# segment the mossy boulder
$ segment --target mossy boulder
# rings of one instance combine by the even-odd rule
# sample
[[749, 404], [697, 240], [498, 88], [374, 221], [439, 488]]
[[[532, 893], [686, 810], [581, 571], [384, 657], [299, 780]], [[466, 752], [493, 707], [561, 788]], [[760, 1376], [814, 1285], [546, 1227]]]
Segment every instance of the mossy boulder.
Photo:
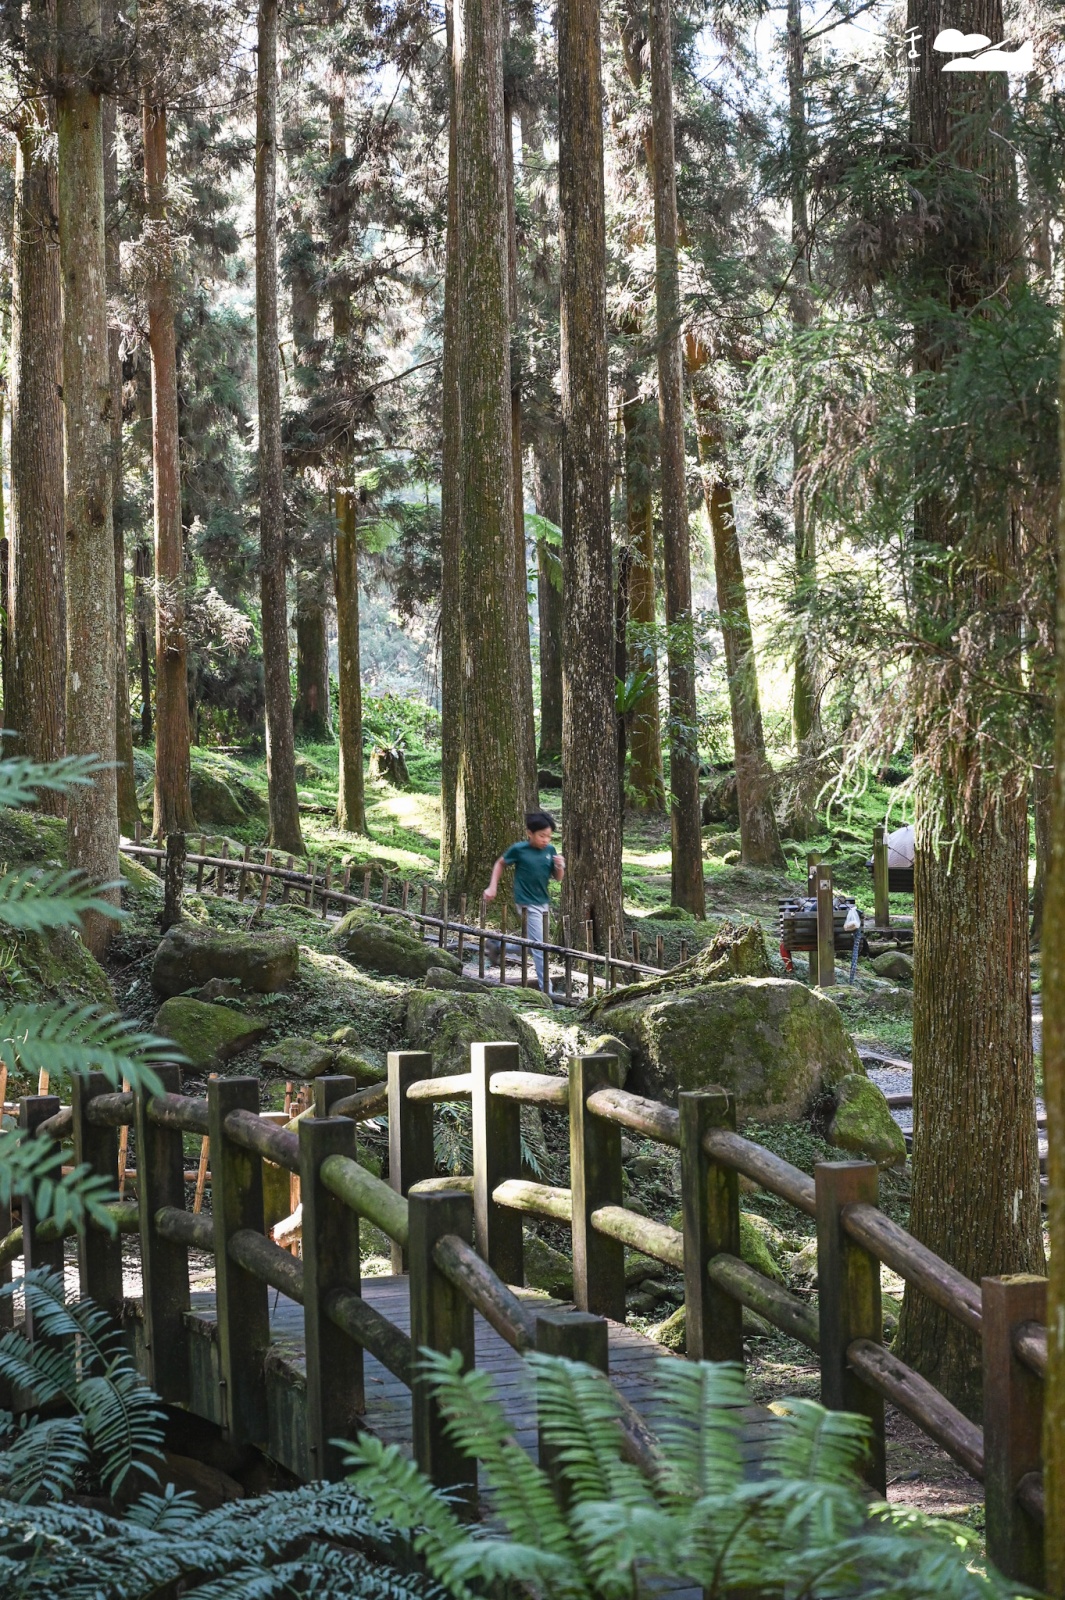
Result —
[[[686, 1349], [686, 1321], [685, 1306], [681, 1305], [667, 1319], [648, 1330], [649, 1337], [656, 1343], [677, 1354], [684, 1354]], [[742, 1313], [742, 1333], [748, 1337], [769, 1337], [774, 1331], [766, 1321], [744, 1306]]]
[[836, 1110], [826, 1135], [830, 1143], [844, 1150], [864, 1154], [882, 1166], [892, 1166], [904, 1163], [906, 1156], [906, 1146], [903, 1132], [892, 1117], [886, 1098], [880, 1088], [863, 1074], [854, 1073], [843, 1077], [835, 1087]]
[[113, 1011], [115, 999], [107, 974], [73, 929], [59, 928], [44, 934], [20, 934], [14, 942], [15, 966], [8, 975], [12, 991], [27, 999], [38, 1000], [58, 999], [98, 1005]]
[[462, 966], [457, 957], [435, 945], [430, 945], [411, 935], [396, 923], [378, 916], [359, 906], [342, 919], [335, 932], [336, 945], [347, 959], [357, 965], [379, 973], [414, 979], [423, 979], [433, 967], [461, 974]]
[[914, 965], [912, 954], [896, 949], [884, 952], [872, 961], [872, 969], [879, 976], [894, 982], [903, 981], [912, 981]]
[[[774, 1281], [782, 1283], [785, 1279], [774, 1254], [780, 1232], [757, 1214], [740, 1212], [740, 1254], [743, 1261]], [[672, 1226], [682, 1230], [683, 1218], [682, 1212], [677, 1212], [670, 1219]]]
[[691, 957], [662, 974], [608, 993], [592, 1006], [590, 1016], [611, 1026], [615, 1007], [630, 1005], [634, 1000], [651, 995], [662, 996], [733, 978], [770, 976], [771, 972], [764, 933], [756, 923], [738, 924], [726, 919], [718, 928], [710, 942]]
[[336, 1052], [336, 1047], [307, 1038], [291, 1037], [280, 1040], [261, 1054], [261, 1066], [280, 1072], [291, 1078], [310, 1079], [329, 1072], [333, 1069]]
[[406, 1034], [410, 1048], [432, 1053], [434, 1075], [459, 1074], [470, 1070], [470, 1046], [476, 1042], [512, 1041], [518, 1044], [521, 1070], [540, 1072], [545, 1070], [544, 1056], [538, 1037], [529, 1023], [494, 994], [468, 994], [416, 989], [409, 993], [406, 1017]]
[[631, 1064], [631, 1051], [626, 1043], [614, 1034], [604, 1033], [593, 1038], [582, 1050], [581, 1054], [593, 1054], [604, 1053], [616, 1055], [621, 1066], [621, 1083], [624, 1084], [627, 1080]]
[[214, 977], [238, 979], [244, 989], [261, 993], [271, 993], [285, 988], [297, 975], [299, 968], [299, 946], [291, 935], [278, 930], [256, 933], [224, 930], [181, 922], [168, 931], [157, 949], [152, 970], [152, 983], [157, 992], [170, 996], [201, 986]]
[[211, 1069], [261, 1041], [268, 1030], [263, 1023], [233, 1008], [201, 1002], [190, 997], [178, 996], [166, 1000], [155, 1016], [153, 1027], [155, 1032], [173, 1041], [196, 1069]]
[[123, 883], [123, 900], [126, 904], [131, 896], [145, 903], [162, 903], [164, 895], [164, 886], [161, 878], [140, 861], [124, 853], [119, 854], [119, 868]]
[[453, 992], [480, 993], [490, 992], [492, 986], [477, 978], [458, 973], [450, 968], [437, 965], [429, 968], [423, 981], [424, 988]]
[[304, 753], [297, 753], [294, 762], [294, 772], [297, 780], [304, 783], [309, 782], [316, 782], [326, 776], [325, 771], [319, 763]]
[[824, 1088], [833, 1088], [845, 1075], [861, 1072], [860, 1060], [836, 1007], [821, 995], [794, 981], [769, 977], [743, 977], [660, 993], [648, 993], [611, 1005], [604, 1018], [633, 1052], [628, 1087], [637, 1093], [674, 1102], [678, 1091], [721, 1085], [734, 1093], [740, 1117], [756, 1115], [763, 1121], [797, 1121], [812, 1097]]
[[246, 811], [237, 795], [227, 782], [217, 774], [193, 766], [190, 777], [190, 786], [193, 810], [198, 822], [222, 826], [240, 826], [248, 820]]
[[573, 1295], [573, 1264], [571, 1258], [536, 1235], [529, 1235], [524, 1240], [524, 1264], [525, 1282], [528, 1287], [541, 1290], [562, 1300], [571, 1300]]

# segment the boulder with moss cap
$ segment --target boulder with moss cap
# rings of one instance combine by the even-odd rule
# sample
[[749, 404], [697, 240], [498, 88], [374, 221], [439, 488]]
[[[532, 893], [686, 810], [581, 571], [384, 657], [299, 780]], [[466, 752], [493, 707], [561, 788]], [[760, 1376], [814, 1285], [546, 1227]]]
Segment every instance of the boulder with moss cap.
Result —
[[512, 1041], [519, 1046], [519, 1066], [524, 1071], [543, 1072], [545, 1068], [543, 1052], [536, 1032], [520, 1013], [494, 993], [482, 994], [449, 993], [444, 991], [412, 989], [407, 997], [406, 1034], [410, 1048], [432, 1053], [434, 1075], [458, 1074], [470, 1071], [470, 1048], [473, 1043]]
[[848, 1074], [835, 1087], [836, 1109], [828, 1130], [827, 1140], [838, 1148], [866, 1155], [880, 1166], [894, 1166], [904, 1163], [906, 1156], [905, 1136], [892, 1116], [885, 1096], [879, 1087], [863, 1074]]
[[345, 958], [354, 964], [376, 973], [422, 980], [434, 968], [460, 974], [463, 966], [452, 953], [414, 937], [395, 921], [375, 915], [369, 908], [357, 907], [338, 923], [334, 936], [337, 946]]
[[292, 935], [279, 931], [255, 933], [225, 930], [182, 922], [170, 929], [158, 946], [152, 968], [151, 981], [157, 992], [170, 997], [201, 986], [214, 978], [237, 979], [245, 990], [268, 994], [283, 989], [296, 977], [299, 967], [299, 947]]
[[156, 1033], [173, 1041], [196, 1069], [212, 1069], [261, 1041], [267, 1030], [262, 1023], [231, 1007], [202, 1002], [188, 996], [176, 996], [165, 1001], [155, 1016], [153, 1027]]

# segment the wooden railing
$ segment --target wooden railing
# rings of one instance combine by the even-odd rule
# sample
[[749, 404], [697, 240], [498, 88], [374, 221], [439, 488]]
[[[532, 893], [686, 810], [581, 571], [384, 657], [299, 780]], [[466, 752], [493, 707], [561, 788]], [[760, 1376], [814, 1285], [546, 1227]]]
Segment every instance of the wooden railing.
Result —
[[[137, 1218], [143, 1273], [141, 1360], [161, 1397], [214, 1417], [235, 1438], [260, 1443], [307, 1478], [341, 1471], [336, 1440], [351, 1436], [363, 1407], [363, 1349], [411, 1388], [415, 1457], [440, 1485], [475, 1484], [476, 1465], [455, 1453], [414, 1359], [418, 1349], [459, 1350], [472, 1366], [475, 1309], [519, 1352], [539, 1347], [607, 1365], [605, 1318], [625, 1320], [625, 1248], [633, 1248], [684, 1273], [688, 1357], [743, 1362], [742, 1312], [745, 1306], [818, 1354], [823, 1403], [867, 1417], [872, 1434], [868, 1479], [885, 1492], [885, 1401], [906, 1414], [985, 1487], [988, 1554], [1009, 1577], [1035, 1586], [1041, 1582], [1043, 1504], [1040, 1453], [1042, 1385], [1046, 1364], [1045, 1279], [989, 1277], [978, 1288], [879, 1210], [877, 1167], [865, 1161], [819, 1162], [812, 1177], [737, 1133], [732, 1096], [715, 1088], [680, 1094], [675, 1108], [625, 1092], [616, 1056], [600, 1054], [572, 1058], [567, 1078], [522, 1072], [516, 1044], [473, 1044], [469, 1073], [434, 1079], [428, 1053], [392, 1052], [386, 1083], [356, 1092], [353, 1078], [318, 1078], [313, 1111], [294, 1134], [259, 1118], [257, 1079], [212, 1080], [206, 1101], [183, 1096], [177, 1067], [163, 1069], [165, 1093], [149, 1097], [114, 1094], [98, 1074], [77, 1080], [71, 1109], [46, 1095], [20, 1102], [25, 1136], [72, 1137], [75, 1157], [101, 1173], [114, 1174], [120, 1125], [135, 1127], [138, 1204], [121, 1209]], [[984, 1364], [984, 1426], [976, 1425], [882, 1344], [881, 1263], [981, 1338]], [[817, 1309], [740, 1259], [740, 1176], [788, 1202], [816, 1223], [819, 1292]], [[513, 1292], [524, 1283], [524, 1216], [546, 1217], [571, 1227], [575, 1314], [544, 1313]], [[647, 1219], [623, 1203], [622, 1129], [679, 1151], [683, 1228]], [[409, 1271], [409, 1337], [360, 1296], [359, 1218], [388, 1235], [396, 1271]], [[521, 1176], [521, 1107], [550, 1107], [568, 1113], [571, 1187], [547, 1186]], [[300, 1175], [303, 1207], [302, 1261], [274, 1244], [264, 1231], [262, 1160]], [[82, 1289], [118, 1314], [122, 1311], [121, 1238], [90, 1227], [78, 1243]], [[466, 1177], [436, 1179], [432, 1127], [437, 1104], [470, 1102], [474, 1170]], [[270, 1347], [268, 1288], [304, 1305], [306, 1380]], [[187, 1210], [183, 1135], [210, 1137], [213, 1184], [210, 1217]], [[389, 1183], [357, 1162], [356, 1122], [388, 1109]], [[189, 1248], [214, 1254], [217, 1321], [190, 1317]], [[22, 1241], [27, 1266], [62, 1265], [62, 1241], [38, 1225], [24, 1199]], [[627, 1411], [624, 1431], [631, 1459], [647, 1464], [650, 1447], [636, 1414]], [[305, 1441], [290, 1438], [297, 1412], [304, 1416]]]
[[[509, 929], [509, 907], [501, 901], [499, 927], [487, 923], [485, 901], [479, 900], [476, 922], [467, 917], [467, 895], [461, 895], [456, 918], [446, 887], [417, 884], [372, 866], [361, 870], [361, 892], [351, 892], [360, 875], [349, 864], [335, 881], [330, 864], [319, 869], [308, 857], [306, 873], [296, 868], [294, 856], [276, 860], [269, 849], [258, 862], [247, 845], [241, 856], [231, 856], [225, 838], [218, 854], [207, 853], [207, 835], [201, 837], [199, 853], [186, 852], [183, 835], [174, 835], [181, 842], [179, 872], [194, 870], [196, 892], [232, 893], [240, 903], [250, 899], [265, 907], [272, 891], [281, 903], [301, 895], [308, 910], [317, 904], [324, 921], [332, 908], [343, 912], [365, 904], [378, 913], [407, 921], [441, 948], [450, 947], [453, 935], [460, 960], [476, 951], [479, 977], [485, 978], [489, 947], [499, 947], [500, 972], [505, 974], [507, 953], [515, 952], [520, 963], [522, 986], [528, 982], [534, 951], [542, 954], [548, 971], [553, 961], [565, 1001], [573, 1003], [578, 986], [581, 1000], [591, 998], [599, 988], [612, 988], [666, 971], [663, 935], [655, 936], [655, 965], [645, 960], [639, 931], [631, 932], [631, 954], [616, 950], [611, 932], [606, 953], [595, 950], [592, 921], [583, 924], [584, 948], [575, 946], [568, 916], [561, 918], [562, 942], [552, 942], [550, 913], [544, 915], [543, 938], [534, 941], [527, 933], [527, 908], [519, 908], [518, 928]], [[152, 862], [164, 876], [169, 849], [140, 842], [140, 829], [136, 841], [123, 841], [123, 853]], [[680, 940], [679, 960], [688, 959], [687, 941]], [[430, 898], [436, 901], [436, 910], [430, 911]]]

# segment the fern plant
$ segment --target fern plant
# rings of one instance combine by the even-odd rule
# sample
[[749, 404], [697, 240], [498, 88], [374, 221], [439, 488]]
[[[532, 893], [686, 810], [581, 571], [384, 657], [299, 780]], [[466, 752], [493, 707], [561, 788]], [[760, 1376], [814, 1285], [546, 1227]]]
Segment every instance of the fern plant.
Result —
[[445, 1600], [437, 1585], [416, 1570], [409, 1549], [376, 1520], [347, 1485], [319, 1484], [233, 1503], [203, 1514], [187, 1494], [145, 1495], [126, 1519], [117, 1519], [86, 1508], [50, 1504], [27, 1508], [0, 1502], [0, 1595], [12, 1600], [155, 1600], [164, 1593], [204, 1600], [284, 1600], [313, 1593], [317, 1600]]
[[89, 1299], [66, 1305], [62, 1276], [46, 1269], [35, 1269], [17, 1284], [0, 1287], [0, 1298], [22, 1291], [38, 1337], [32, 1344], [14, 1329], [0, 1336], [0, 1379], [33, 1395], [36, 1406], [63, 1406], [63, 1413], [42, 1421], [37, 1417], [0, 1412], [0, 1483], [10, 1498], [21, 1501], [60, 1499], [86, 1480], [114, 1497], [135, 1468], [155, 1478], [154, 1463], [162, 1460], [162, 1413], [157, 1398], [139, 1376], [121, 1333], [108, 1316]]
[[990, 1600], [1011, 1592], [997, 1576], [971, 1569], [972, 1536], [962, 1528], [868, 1500], [859, 1473], [869, 1443], [865, 1420], [800, 1400], [787, 1401], [786, 1412], [760, 1425], [757, 1465], [752, 1471], [744, 1429], [750, 1414], [741, 1369], [724, 1364], [664, 1361], [658, 1369], [654, 1413], [657, 1454], [649, 1477], [623, 1458], [618, 1400], [604, 1376], [582, 1365], [538, 1354], [526, 1358], [535, 1387], [540, 1426], [555, 1460], [555, 1483], [514, 1440], [488, 1374], [459, 1371], [458, 1356], [423, 1355], [452, 1438], [479, 1461], [492, 1519], [470, 1527], [397, 1448], [365, 1435], [348, 1449], [356, 1488], [375, 1511], [409, 1536], [433, 1575], [459, 1600], [514, 1582], [545, 1600], [633, 1600], [690, 1584], [712, 1598], [746, 1590], [762, 1596], [908, 1600], [935, 1594], [943, 1600]]
[[[173, 1045], [98, 1007], [66, 1003], [12, 1003], [0, 1006], [0, 1060], [12, 1077], [20, 1074], [34, 1080], [44, 1071], [57, 1089], [74, 1073], [101, 1071], [116, 1089], [125, 1081], [136, 1089], [159, 1089], [154, 1064], [178, 1058]], [[112, 1232], [116, 1224], [105, 1206], [111, 1197], [110, 1182], [80, 1166], [63, 1176], [61, 1152], [50, 1142], [22, 1141], [16, 1130], [0, 1128], [0, 1204], [6, 1204], [16, 1192], [30, 1195], [38, 1218], [53, 1216], [59, 1226], [83, 1224], [87, 1218]], [[0, 965], [11, 963], [17, 936], [79, 928], [81, 916], [90, 911], [117, 919], [125, 915], [101, 893], [114, 885], [93, 886], [79, 875], [59, 868], [23, 866], [0, 874]], [[61, 793], [92, 783], [100, 765], [94, 758], [70, 757], [45, 765], [21, 759], [0, 760], [0, 809], [31, 805], [44, 790]]]

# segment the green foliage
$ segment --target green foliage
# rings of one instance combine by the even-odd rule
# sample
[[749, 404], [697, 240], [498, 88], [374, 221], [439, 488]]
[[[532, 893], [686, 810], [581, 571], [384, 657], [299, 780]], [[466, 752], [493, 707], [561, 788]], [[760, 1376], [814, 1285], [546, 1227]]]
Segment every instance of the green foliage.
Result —
[[114, 1496], [135, 1468], [155, 1478], [152, 1462], [162, 1460], [162, 1414], [157, 1399], [138, 1374], [120, 1331], [91, 1300], [65, 1305], [63, 1275], [38, 1268], [18, 1284], [4, 1286], [0, 1293], [5, 1299], [21, 1288], [34, 1323], [35, 1341], [29, 1344], [20, 1331], [7, 1331], [0, 1339], [0, 1377], [15, 1388], [31, 1391], [35, 1404], [52, 1409], [62, 1401], [73, 1415], [16, 1418], [10, 1413], [0, 1413], [0, 1481], [9, 1497], [20, 1502], [60, 1500], [88, 1480]]
[[390, 1530], [377, 1523], [347, 1486], [316, 1483], [297, 1490], [233, 1502], [204, 1515], [187, 1494], [144, 1495], [124, 1520], [78, 1506], [46, 1505], [26, 1509], [0, 1501], [0, 1590], [7, 1600], [53, 1600], [61, 1593], [69, 1600], [153, 1600], [163, 1591], [203, 1600], [286, 1600], [297, 1594], [313, 1594], [319, 1600], [443, 1600], [437, 1587], [417, 1573]]
[[366, 1437], [349, 1447], [356, 1485], [372, 1507], [410, 1537], [429, 1570], [459, 1600], [501, 1583], [520, 1582], [531, 1594], [555, 1600], [632, 1600], [681, 1583], [714, 1597], [745, 1590], [764, 1596], [875, 1596], [900, 1600], [935, 1594], [955, 1600], [987, 1600], [1011, 1592], [996, 1575], [971, 1571], [965, 1556], [974, 1543], [968, 1531], [868, 1500], [860, 1475], [869, 1437], [865, 1420], [797, 1399], [759, 1428], [761, 1448], [758, 1477], [748, 1476], [743, 1435], [748, 1402], [741, 1369], [725, 1363], [662, 1362], [655, 1405], [656, 1453], [649, 1477], [623, 1458], [620, 1405], [605, 1377], [583, 1365], [535, 1354], [525, 1358], [535, 1382], [540, 1427], [553, 1455], [558, 1486], [515, 1442], [488, 1375], [460, 1372], [459, 1357], [422, 1354], [453, 1439], [478, 1460], [492, 1506], [491, 1522], [468, 1526], [397, 1448]]

